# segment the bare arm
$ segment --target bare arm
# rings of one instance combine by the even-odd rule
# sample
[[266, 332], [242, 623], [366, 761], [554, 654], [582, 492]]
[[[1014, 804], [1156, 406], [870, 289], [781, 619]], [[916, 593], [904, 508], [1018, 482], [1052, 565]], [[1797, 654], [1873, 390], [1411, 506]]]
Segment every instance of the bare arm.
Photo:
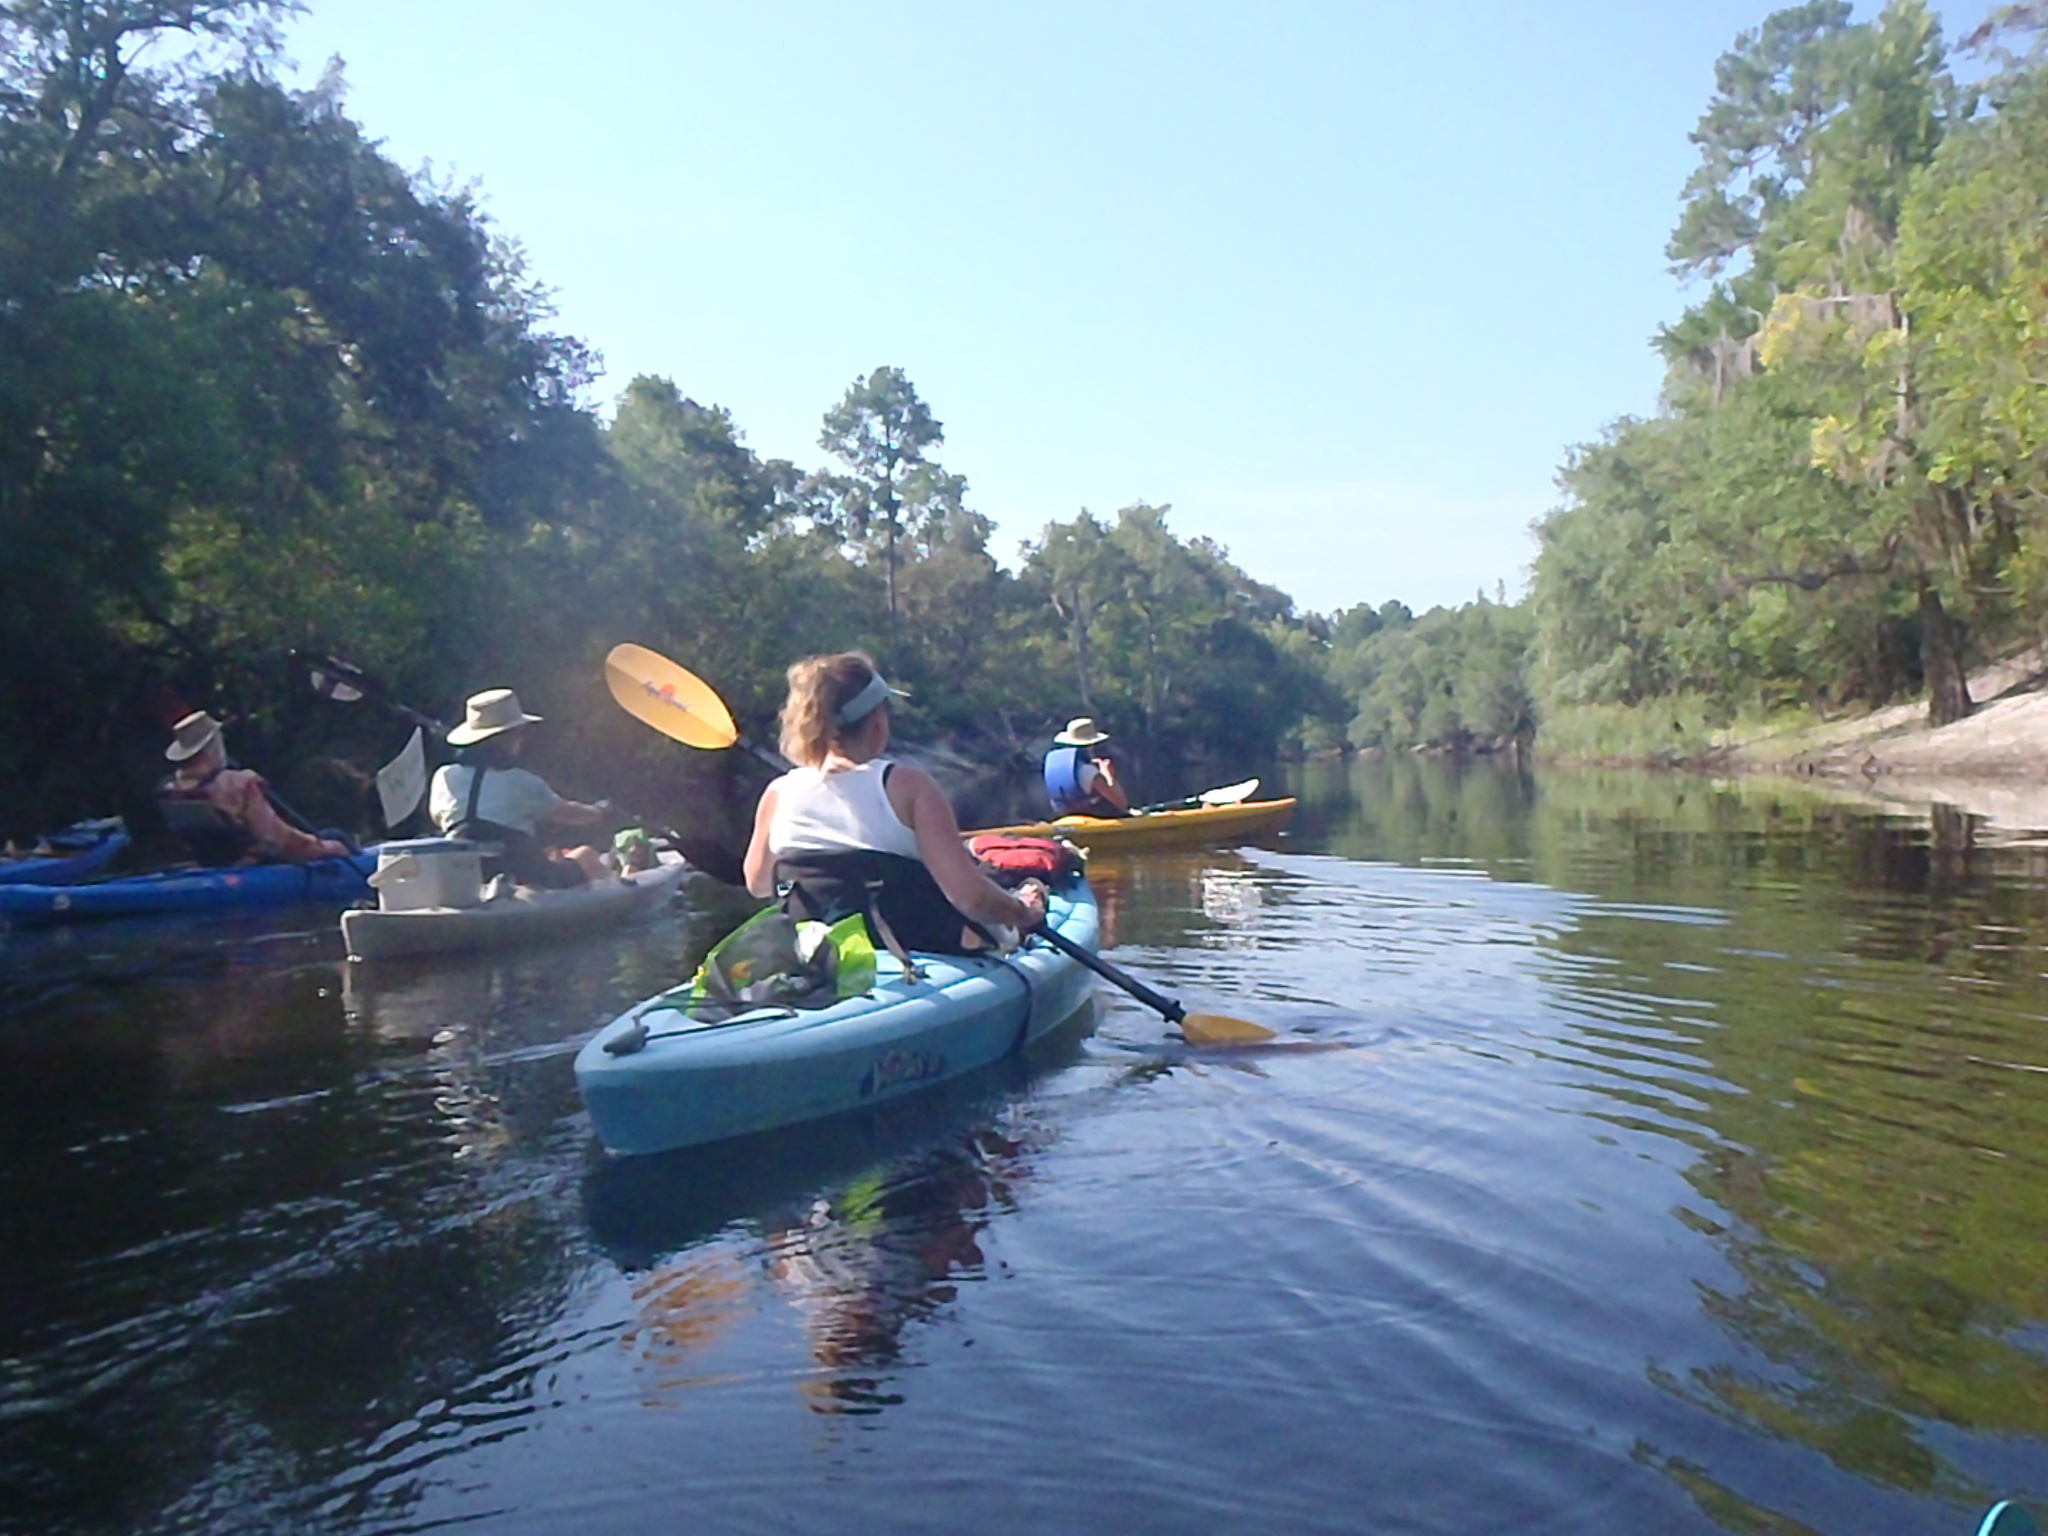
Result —
[[920, 855], [944, 895], [962, 914], [988, 924], [1003, 924], [1025, 930], [1035, 927], [1044, 912], [1042, 892], [1034, 889], [1025, 900], [1007, 891], [986, 876], [966, 848], [952, 807], [934, 780], [921, 770], [899, 762], [890, 777], [888, 791], [893, 806], [915, 834]]
[[754, 825], [744, 862], [744, 870], [747, 889], [753, 896], [765, 898], [774, 895], [775, 883], [774, 870], [775, 860], [769, 846], [769, 833], [780, 783], [779, 779], [767, 786], [757, 807]]
[[209, 800], [239, 822], [264, 852], [277, 859], [298, 862], [345, 855], [350, 851], [344, 844], [301, 831], [283, 820], [270, 801], [262, 777], [251, 770], [228, 769], [217, 775], [209, 789]]
[[1130, 805], [1127, 792], [1118, 781], [1116, 764], [1113, 758], [1104, 757], [1095, 760], [1097, 775], [1095, 788], [1103, 798], [1121, 810], [1130, 811]]
[[541, 819], [546, 823], [570, 826], [585, 825], [599, 821], [607, 813], [600, 806], [564, 799], [549, 810]]

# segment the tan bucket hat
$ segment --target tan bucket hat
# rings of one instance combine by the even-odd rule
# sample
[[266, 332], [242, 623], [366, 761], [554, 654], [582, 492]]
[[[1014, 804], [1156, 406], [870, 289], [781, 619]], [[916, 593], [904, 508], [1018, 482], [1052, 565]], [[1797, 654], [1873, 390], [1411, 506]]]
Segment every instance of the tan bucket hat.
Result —
[[204, 711], [194, 711], [179, 720], [174, 727], [174, 740], [167, 748], [164, 755], [169, 761], [182, 762], [198, 754], [220, 736], [223, 728], [220, 722]]
[[1110, 739], [1110, 735], [1097, 727], [1092, 717], [1078, 717], [1069, 721], [1068, 726], [1054, 738], [1055, 745], [1083, 747], [1093, 745]]
[[464, 722], [447, 732], [446, 739], [451, 745], [460, 746], [474, 744], [507, 731], [540, 721], [543, 717], [525, 713], [514, 691], [509, 688], [496, 688], [473, 695], [466, 701]]

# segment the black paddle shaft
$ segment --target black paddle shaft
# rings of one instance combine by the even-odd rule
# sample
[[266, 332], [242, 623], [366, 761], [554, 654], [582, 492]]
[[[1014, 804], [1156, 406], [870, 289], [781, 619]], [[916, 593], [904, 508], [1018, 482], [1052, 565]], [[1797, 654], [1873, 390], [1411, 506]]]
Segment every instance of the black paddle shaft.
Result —
[[1152, 1008], [1172, 1023], [1179, 1025], [1185, 1017], [1185, 1009], [1176, 1001], [1157, 992], [1100, 957], [1063, 936], [1049, 926], [1043, 924], [1032, 931], [1060, 951]]

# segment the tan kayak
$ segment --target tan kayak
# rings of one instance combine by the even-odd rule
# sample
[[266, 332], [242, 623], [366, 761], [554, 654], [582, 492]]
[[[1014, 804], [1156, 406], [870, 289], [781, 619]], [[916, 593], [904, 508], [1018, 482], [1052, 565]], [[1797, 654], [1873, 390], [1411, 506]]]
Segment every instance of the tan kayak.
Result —
[[609, 928], [658, 903], [676, 890], [691, 868], [679, 854], [662, 852], [656, 867], [569, 889], [541, 890], [515, 885], [494, 899], [466, 907], [435, 906], [396, 911], [353, 909], [342, 914], [342, 930], [350, 960], [524, 945]]
[[1138, 852], [1149, 848], [1246, 841], [1280, 828], [1291, 818], [1297, 800], [1290, 798], [1150, 812], [1119, 818], [1067, 816], [1055, 820], [980, 830], [1018, 836], [1057, 836], [1095, 853]]

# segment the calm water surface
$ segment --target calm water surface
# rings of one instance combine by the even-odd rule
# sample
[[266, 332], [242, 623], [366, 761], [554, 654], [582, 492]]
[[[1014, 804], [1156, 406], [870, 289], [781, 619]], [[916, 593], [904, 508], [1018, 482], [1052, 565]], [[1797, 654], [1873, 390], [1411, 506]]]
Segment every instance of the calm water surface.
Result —
[[2041, 852], [1974, 845], [1968, 821], [1888, 819], [1803, 794], [1664, 777], [1545, 774], [1403, 762], [1304, 768], [1297, 824], [1267, 847], [1096, 866], [1118, 961], [1195, 1006], [1261, 1019], [1285, 1040], [1260, 1052], [1195, 1051], [1118, 993], [1024, 1063], [891, 1112], [662, 1159], [607, 1160], [581, 1117], [569, 1065], [576, 1046], [623, 1005], [674, 980], [736, 911], [714, 896], [618, 938], [501, 959], [348, 968], [327, 915], [228, 930], [151, 924], [0, 940], [0, 1527], [18, 1532], [815, 1531], [1965, 1533], [1994, 1495], [2048, 1502], [2048, 872]]

